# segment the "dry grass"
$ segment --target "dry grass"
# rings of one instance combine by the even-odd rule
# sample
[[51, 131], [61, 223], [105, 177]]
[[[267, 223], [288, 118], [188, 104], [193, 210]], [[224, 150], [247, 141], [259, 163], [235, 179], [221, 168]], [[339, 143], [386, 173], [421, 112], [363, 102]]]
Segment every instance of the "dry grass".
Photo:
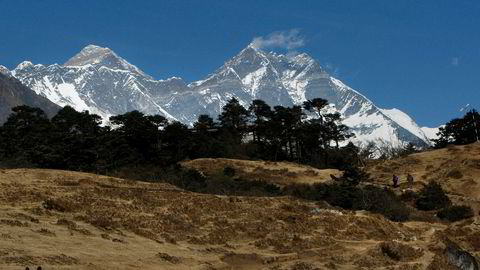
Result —
[[[417, 222], [393, 223], [380, 216], [361, 212], [336, 211], [327, 205], [285, 197], [248, 197], [218, 196], [186, 192], [167, 184], [134, 182], [90, 174], [48, 170], [23, 170], [5, 170], [0, 173], [0, 226], [2, 230], [0, 237], [0, 269], [21, 269], [27, 266], [41, 265], [45, 269], [317, 269], [328, 269], [332, 267], [339, 269], [356, 269], [360, 266], [369, 266], [382, 256], [380, 261], [402, 267], [417, 265], [423, 270], [427, 267], [438, 250], [435, 244], [441, 241], [446, 225]], [[474, 240], [479, 238], [473, 229], [475, 220], [469, 223], [455, 224], [447, 229], [449, 235], [471, 250], [477, 247]], [[290, 177], [295, 180], [306, 174], [316, 177], [316, 170], [299, 166]], [[382, 251], [382, 245], [395, 254], [399, 253], [400, 259], [396, 261]], [[436, 233], [431, 233], [432, 225], [437, 229]], [[278, 170], [278, 167], [267, 167], [268, 170]], [[280, 175], [288, 172], [272, 172]]]
[[470, 145], [460, 146], [449, 146], [443, 149], [429, 151], [418, 153], [402, 158], [386, 161], [369, 166], [367, 170], [377, 184], [387, 185], [391, 185], [392, 174], [394, 173], [400, 176], [400, 189], [407, 189], [407, 184], [406, 177], [407, 173], [411, 173], [415, 178], [414, 190], [418, 190], [430, 181], [438, 181], [447, 192], [454, 203], [467, 204], [474, 208], [477, 213], [480, 211], [480, 158], [480, 144], [475, 143]]
[[330, 174], [337, 177], [341, 176], [342, 172], [335, 169], [327, 169], [321, 170], [305, 165], [288, 162], [254, 161], [219, 158], [217, 159], [206, 158], [196, 159], [197, 160], [186, 161], [181, 164], [185, 167], [198, 170], [206, 174], [213, 174], [223, 170], [224, 168], [228, 167], [235, 168], [236, 176], [250, 180], [265, 180], [280, 185], [286, 185], [294, 183], [302, 183], [311, 184], [317, 182], [323, 182], [331, 180]]

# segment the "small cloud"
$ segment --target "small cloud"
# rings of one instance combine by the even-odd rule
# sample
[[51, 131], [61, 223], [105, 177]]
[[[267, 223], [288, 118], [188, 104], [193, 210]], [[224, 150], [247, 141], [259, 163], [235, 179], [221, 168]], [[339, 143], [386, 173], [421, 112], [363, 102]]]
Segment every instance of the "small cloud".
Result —
[[471, 104], [466, 104], [465, 106], [460, 109], [460, 112], [466, 111], [467, 109], [470, 105]]
[[301, 47], [305, 45], [305, 39], [299, 35], [300, 29], [292, 29], [287, 31], [278, 31], [271, 33], [265, 37], [255, 37], [252, 42], [253, 46], [260, 49], [267, 48], [281, 48], [291, 50]]
[[451, 65], [454, 66], [458, 66], [459, 64], [460, 58], [458, 57], [453, 57], [451, 60]]
[[333, 72], [334, 76], [339, 76], [340, 74], [340, 68], [338, 67], [336, 67]]
[[335, 67], [330, 63], [325, 63], [324, 67], [327, 71], [329, 73], [333, 75], [334, 76], [340, 76], [340, 69], [339, 67]]

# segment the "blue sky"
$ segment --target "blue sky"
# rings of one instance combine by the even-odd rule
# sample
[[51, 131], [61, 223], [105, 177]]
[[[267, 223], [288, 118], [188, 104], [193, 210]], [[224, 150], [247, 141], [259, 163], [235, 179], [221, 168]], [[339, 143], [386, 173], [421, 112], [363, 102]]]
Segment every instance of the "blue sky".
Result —
[[[89, 43], [111, 48], [118, 54], [157, 79], [181, 75], [187, 82], [203, 78], [245, 47], [256, 37], [267, 37], [271, 32], [296, 30], [303, 46], [296, 46], [295, 51], [307, 52], [338, 78], [365, 95], [380, 107], [388, 108], [395, 107], [405, 111], [421, 125], [436, 126], [463, 114], [458, 110], [468, 103], [480, 110], [480, 1], [433, 0], [429, 1], [397, 0], [265, 1], [180, 1], [72, 1], [0, 0], [0, 64], [11, 69], [24, 60], [45, 64], [63, 63]], [[281, 52], [287, 51], [280, 46], [266, 49]]]

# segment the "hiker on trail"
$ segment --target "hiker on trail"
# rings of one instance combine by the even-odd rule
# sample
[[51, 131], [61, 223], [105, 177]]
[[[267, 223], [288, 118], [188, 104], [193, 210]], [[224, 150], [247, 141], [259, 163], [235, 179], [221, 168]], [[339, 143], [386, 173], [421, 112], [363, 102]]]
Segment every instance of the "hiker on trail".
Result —
[[394, 174], [392, 178], [393, 186], [395, 188], [399, 186], [398, 184], [399, 180], [399, 177], [398, 176]]
[[414, 179], [412, 175], [409, 173], [408, 172], [407, 176], [408, 190], [412, 190], [413, 186]]

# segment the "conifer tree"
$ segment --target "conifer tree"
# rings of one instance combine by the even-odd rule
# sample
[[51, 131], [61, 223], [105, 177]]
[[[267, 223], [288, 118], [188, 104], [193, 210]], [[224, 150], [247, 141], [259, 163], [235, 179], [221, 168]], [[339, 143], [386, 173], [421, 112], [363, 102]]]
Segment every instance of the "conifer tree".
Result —
[[242, 106], [236, 98], [231, 98], [223, 108], [221, 113], [219, 117], [220, 125], [224, 128], [235, 130], [242, 133], [246, 129], [249, 116], [250, 116], [249, 111]]
[[436, 148], [440, 148], [444, 147], [449, 144], [453, 144], [460, 145], [472, 143], [478, 140], [478, 136], [480, 136], [480, 117], [479, 113], [475, 110], [471, 110], [465, 114], [463, 118], [456, 118], [451, 120], [444, 126], [440, 128], [438, 134], [438, 138], [433, 140]]

